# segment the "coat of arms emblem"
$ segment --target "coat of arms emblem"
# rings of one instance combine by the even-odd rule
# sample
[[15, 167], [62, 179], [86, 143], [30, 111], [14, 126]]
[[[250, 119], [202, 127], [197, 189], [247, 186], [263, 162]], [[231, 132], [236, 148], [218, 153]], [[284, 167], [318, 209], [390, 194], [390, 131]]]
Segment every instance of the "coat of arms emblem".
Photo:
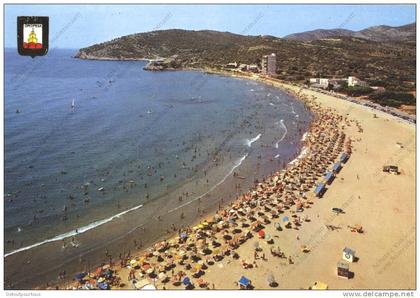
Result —
[[41, 56], [46, 54], [48, 50], [48, 17], [18, 17], [18, 51], [20, 55], [24, 55], [33, 57], [37, 56]]

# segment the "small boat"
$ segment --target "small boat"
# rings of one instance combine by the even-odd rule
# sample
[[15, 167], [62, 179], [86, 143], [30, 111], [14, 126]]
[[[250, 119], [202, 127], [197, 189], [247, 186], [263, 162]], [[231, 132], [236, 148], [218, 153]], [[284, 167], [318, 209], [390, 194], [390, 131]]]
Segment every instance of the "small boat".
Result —
[[150, 110], [149, 110], [145, 113], [150, 114], [153, 112]]
[[75, 100], [73, 99], [71, 104], [71, 108], [74, 109], [75, 107]]

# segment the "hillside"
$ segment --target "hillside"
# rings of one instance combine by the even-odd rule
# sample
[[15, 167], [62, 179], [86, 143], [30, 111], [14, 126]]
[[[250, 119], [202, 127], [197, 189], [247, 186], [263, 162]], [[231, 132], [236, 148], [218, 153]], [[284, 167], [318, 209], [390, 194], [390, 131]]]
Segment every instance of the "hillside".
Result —
[[288, 35], [284, 37], [286, 39], [304, 41], [309, 41], [335, 37], [340, 36], [344, 36], [360, 38], [380, 42], [395, 42], [408, 41], [415, 42], [416, 38], [416, 23], [406, 25], [397, 27], [385, 26], [386, 25], [370, 27], [359, 31], [355, 31], [344, 29], [320, 29], [298, 33]]
[[332, 39], [323, 39], [305, 42], [278, 38], [271, 36], [246, 36], [230, 33], [205, 30], [201, 31], [192, 31], [174, 29], [141, 33], [125, 36], [106, 42], [81, 49], [75, 57], [83, 59], [152, 59], [160, 57], [170, 57], [178, 54], [179, 67], [195, 67], [200, 68], [207, 67], [218, 68], [235, 61], [239, 63], [259, 63], [263, 55], [276, 52], [278, 78], [291, 81], [302, 81], [310, 77], [340, 77], [354, 75], [375, 85], [381, 85], [393, 89], [412, 90], [416, 88], [404, 81], [415, 81], [416, 48], [414, 42], [390, 42], [386, 43], [370, 41], [364, 39], [346, 36]]
[[315, 29], [317, 30], [306, 31], [304, 32], [291, 34], [284, 37], [284, 39], [302, 41], [310, 41], [322, 39], [331, 38], [339, 36], [343, 37], [346, 36], [352, 36], [356, 33], [354, 31], [345, 29]]

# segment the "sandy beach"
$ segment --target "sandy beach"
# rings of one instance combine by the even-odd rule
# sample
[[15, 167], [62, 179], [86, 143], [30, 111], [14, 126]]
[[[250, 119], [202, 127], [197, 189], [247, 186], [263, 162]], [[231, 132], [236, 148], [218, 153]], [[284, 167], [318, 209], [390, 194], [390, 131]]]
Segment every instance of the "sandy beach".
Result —
[[[308, 289], [316, 280], [327, 284], [329, 289], [415, 289], [415, 126], [386, 114], [324, 94], [277, 82], [256, 79], [294, 93], [303, 100], [317, 116], [305, 140], [305, 153], [284, 171], [277, 172], [229, 205], [219, 210], [216, 215], [209, 215], [194, 227], [178, 231], [175, 238], [161, 242], [145, 251], [139, 251], [124, 257], [115, 265], [111, 264], [114, 273], [109, 273], [109, 264], [98, 271], [82, 277], [69, 288], [95, 288], [97, 283], [108, 279], [107, 284], [111, 289], [130, 289], [139, 288], [148, 283], [159, 289], [207, 288], [212, 289], [239, 289], [238, 281], [243, 276], [250, 280], [252, 289]], [[315, 197], [314, 190], [334, 164], [339, 161], [344, 152], [349, 157], [335, 177], [321, 198]], [[356, 252], [356, 261], [348, 264], [352, 277], [348, 279], [337, 277], [337, 262], [342, 260], [342, 251], [346, 246]], [[401, 174], [394, 175], [381, 171], [384, 165], [397, 165]], [[344, 212], [339, 214], [332, 212], [332, 208], [340, 208]], [[109, 276], [98, 281], [106, 269]], [[359, 233], [350, 227], [362, 227]]]

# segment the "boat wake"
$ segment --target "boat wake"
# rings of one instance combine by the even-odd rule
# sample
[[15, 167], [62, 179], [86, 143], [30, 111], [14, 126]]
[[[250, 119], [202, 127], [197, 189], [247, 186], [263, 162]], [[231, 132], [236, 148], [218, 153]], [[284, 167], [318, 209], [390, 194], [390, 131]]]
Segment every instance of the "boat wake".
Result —
[[95, 228], [111, 221], [122, 216], [123, 215], [135, 210], [139, 209], [143, 207], [142, 204], [129, 209], [124, 211], [105, 219], [96, 221], [87, 225], [65, 233], [59, 235], [49, 239], [24, 247], [18, 249], [5, 254], [5, 257], [24, 251], [40, 246], [44, 244], [61, 240], [74, 236], [79, 235], [85, 232]]
[[247, 158], [248, 154], [247, 152], [245, 155], [240, 158], [235, 162], [233, 167], [230, 170], [219, 182], [214, 185], [207, 191], [199, 196], [198, 196], [191, 200], [172, 209], [167, 212], [168, 214], [173, 212], [190, 204], [193, 202], [202, 198], [214, 190], [220, 185], [225, 182], [226, 179], [233, 174], [234, 170], [239, 167], [242, 163], [242, 162]]
[[251, 147], [252, 144], [258, 140], [261, 136], [261, 134], [258, 134], [257, 136], [251, 139], [247, 139], [245, 142], [245, 144], [249, 147]]
[[282, 142], [285, 137], [286, 136], [288, 131], [283, 119], [282, 119], [278, 122], [275, 123], [279, 125], [284, 129], [284, 132], [280, 140], [278, 140], [275, 144], [275, 148], [278, 148], [280, 142]]

